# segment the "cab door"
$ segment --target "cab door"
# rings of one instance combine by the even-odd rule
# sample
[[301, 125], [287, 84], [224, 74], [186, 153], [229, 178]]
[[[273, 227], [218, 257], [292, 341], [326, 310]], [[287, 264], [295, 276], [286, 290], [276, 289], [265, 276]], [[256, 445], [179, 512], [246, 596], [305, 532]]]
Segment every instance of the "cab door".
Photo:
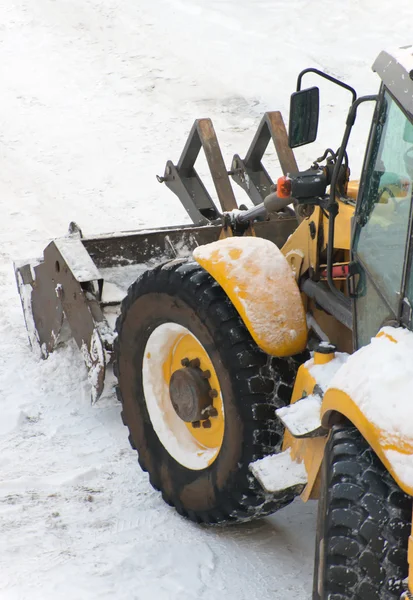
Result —
[[396, 101], [384, 87], [381, 92], [371, 135], [364, 171], [364, 180], [360, 189], [353, 233], [353, 259], [357, 264], [359, 275], [354, 304], [355, 344], [356, 348], [366, 345], [383, 325], [400, 323], [403, 310], [404, 291], [409, 278], [408, 248], [411, 236], [411, 217], [413, 166], [413, 125], [410, 117], [406, 115]]

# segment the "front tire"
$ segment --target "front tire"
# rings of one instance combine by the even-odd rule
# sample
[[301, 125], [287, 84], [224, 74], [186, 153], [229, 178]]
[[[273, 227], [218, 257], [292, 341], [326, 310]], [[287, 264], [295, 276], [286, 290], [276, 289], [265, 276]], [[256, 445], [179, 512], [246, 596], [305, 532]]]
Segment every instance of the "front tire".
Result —
[[[266, 493], [248, 469], [251, 462], [281, 450], [283, 429], [275, 413], [276, 409], [289, 403], [299, 359], [280, 359], [268, 357], [257, 347], [222, 288], [197, 263], [184, 262], [180, 264], [169, 264], [148, 271], [131, 286], [123, 303], [117, 326], [118, 337], [116, 342], [115, 373], [118, 379], [118, 396], [122, 403], [122, 420], [129, 430], [131, 446], [138, 451], [141, 468], [148, 472], [152, 486], [161, 491], [165, 501], [176, 508], [179, 513], [196, 522], [215, 523], [244, 521], [270, 514], [291, 502], [299, 490], [291, 489], [275, 494]], [[186, 330], [205, 352], [200, 362], [209, 360], [219, 383], [224, 419], [221, 441], [207, 463], [192, 462], [195, 456], [184, 457], [174, 448], [182, 439], [171, 426], [172, 444], [154, 416], [153, 406], [145, 380], [145, 357], [156, 351], [156, 344], [147, 346], [169, 324]], [[163, 365], [159, 380], [166, 373]], [[198, 434], [194, 429], [195, 442]]]
[[411, 498], [402, 491], [355, 427], [335, 426], [332, 430], [325, 452], [323, 464], [322, 487], [319, 505], [313, 592], [313, 600], [399, 600], [403, 589], [402, 582], [408, 574], [407, 547], [411, 527], [412, 505]]

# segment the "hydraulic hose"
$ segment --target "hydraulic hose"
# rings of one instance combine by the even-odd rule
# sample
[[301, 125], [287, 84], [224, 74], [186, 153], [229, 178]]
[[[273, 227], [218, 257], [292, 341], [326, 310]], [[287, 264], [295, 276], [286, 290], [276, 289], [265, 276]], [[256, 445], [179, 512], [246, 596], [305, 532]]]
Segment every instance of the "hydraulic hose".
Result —
[[377, 101], [378, 95], [372, 95], [359, 98], [352, 104], [346, 122], [346, 127], [341, 145], [338, 154], [336, 163], [334, 169], [330, 186], [330, 196], [329, 201], [326, 207], [329, 213], [328, 239], [327, 254], [327, 281], [330, 289], [334, 296], [342, 302], [347, 302], [348, 300], [346, 296], [336, 288], [332, 275], [333, 259], [334, 245], [335, 219], [338, 213], [338, 204], [335, 198], [337, 182], [339, 174], [349, 139], [351, 131], [355, 121], [358, 106], [362, 103], [368, 101]]

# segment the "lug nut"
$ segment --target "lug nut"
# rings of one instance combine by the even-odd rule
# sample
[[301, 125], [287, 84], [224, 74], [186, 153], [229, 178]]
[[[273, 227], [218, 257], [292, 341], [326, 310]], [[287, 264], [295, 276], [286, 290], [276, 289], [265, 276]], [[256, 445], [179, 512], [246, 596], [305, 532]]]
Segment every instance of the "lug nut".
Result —
[[211, 428], [211, 421], [208, 419], [202, 422], [203, 429], [204, 428]]
[[210, 370], [205, 370], [204, 372], [203, 370], [202, 376], [203, 378], [208, 379], [211, 377], [211, 373]]
[[200, 366], [200, 362], [199, 358], [194, 358], [196, 359], [191, 360], [189, 364], [190, 364], [190, 367], [195, 368], [199, 368]]
[[209, 390], [208, 394], [210, 398], [214, 399], [214, 398], [218, 397], [218, 393], [217, 390], [213, 389]]
[[208, 413], [209, 417], [216, 417], [218, 416], [218, 412], [216, 408], [215, 407], [211, 405], [211, 406], [207, 408], [209, 408]]
[[181, 365], [185, 367], [187, 367], [188, 366], [190, 361], [189, 360], [188, 358], [185, 358], [181, 360]]
[[192, 427], [195, 428], [200, 428], [201, 424], [201, 422], [199, 421], [195, 421], [191, 423]]
[[218, 412], [216, 408], [211, 405], [210, 405], [201, 411], [203, 412], [201, 413], [203, 418], [207, 419], [210, 417], [214, 417], [218, 416]]

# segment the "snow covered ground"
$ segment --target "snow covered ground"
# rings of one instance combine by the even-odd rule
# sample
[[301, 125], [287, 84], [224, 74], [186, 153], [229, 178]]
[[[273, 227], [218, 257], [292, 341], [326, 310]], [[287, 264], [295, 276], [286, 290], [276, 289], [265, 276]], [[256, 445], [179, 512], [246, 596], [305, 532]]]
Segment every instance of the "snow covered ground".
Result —
[[[348, 0], [345, 4], [325, 1], [322, 5], [304, 0], [14, 0], [0, 2], [0, 342], [0, 600], [188, 599], [270, 600], [310, 596], [316, 506], [296, 503], [272, 517], [256, 523], [224, 529], [202, 529], [180, 519], [154, 492], [140, 471], [119, 418], [119, 407], [110, 388], [97, 405], [91, 406], [85, 368], [74, 346], [60, 350], [44, 362], [38, 362], [29, 350], [10, 260], [40, 255], [49, 238], [64, 235], [70, 220], [77, 220], [86, 234], [184, 222], [188, 218], [174, 196], [156, 182], [167, 158], [177, 159], [194, 118], [211, 115], [228, 165], [234, 152], [245, 153], [263, 111], [281, 109], [285, 115], [298, 70], [312, 64], [348, 81], [362, 94], [377, 90], [377, 79], [369, 68], [380, 48], [411, 43], [404, 29], [388, 24], [413, 22], [412, 0], [398, 0], [397, 13], [383, 0]], [[348, 101], [346, 92], [322, 85], [322, 116], [319, 141], [296, 154], [303, 168], [327, 146], [338, 147]], [[368, 109], [362, 109], [351, 147], [354, 175], [360, 165], [368, 123]], [[269, 169], [277, 175], [277, 160], [269, 153]]]

